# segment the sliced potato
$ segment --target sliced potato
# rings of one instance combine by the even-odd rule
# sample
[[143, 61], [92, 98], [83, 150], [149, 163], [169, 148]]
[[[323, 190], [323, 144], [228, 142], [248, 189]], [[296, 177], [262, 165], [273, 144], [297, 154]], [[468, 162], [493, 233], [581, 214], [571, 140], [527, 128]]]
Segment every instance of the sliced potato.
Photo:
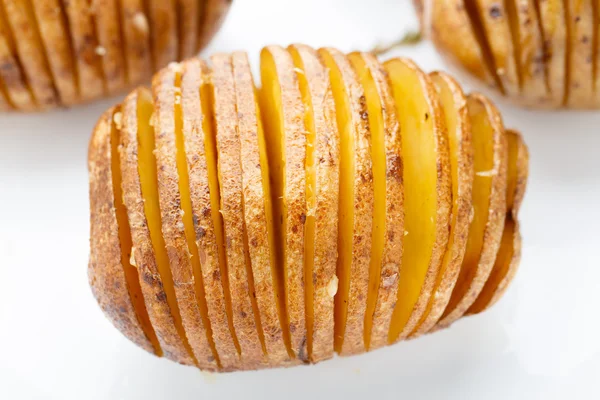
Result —
[[71, 0], [64, 3], [68, 21], [74, 55], [76, 62], [80, 91], [80, 97], [83, 102], [103, 95], [105, 82], [102, 67], [101, 57], [98, 53], [98, 42], [94, 28], [94, 18], [92, 10], [87, 0]]
[[53, 79], [47, 61], [46, 52], [43, 46], [40, 36], [39, 28], [31, 5], [30, 0], [3, 0], [7, 21], [13, 33], [14, 45], [19, 58], [20, 66], [23, 70], [32, 93], [35, 98], [37, 106], [42, 109], [54, 106], [58, 103], [57, 94], [53, 83]]
[[545, 52], [544, 56], [547, 69], [549, 87], [551, 100], [549, 104], [556, 107], [562, 105], [564, 101], [566, 85], [567, 45], [568, 38], [567, 33], [564, 0], [547, 0], [539, 2], [539, 12], [544, 41], [544, 46]]
[[229, 292], [224, 291], [221, 276], [226, 275], [222, 237], [222, 225], [220, 213], [220, 206], [213, 108], [213, 91], [209, 68], [201, 61], [194, 59], [185, 63], [181, 83], [184, 144], [189, 172], [189, 179], [192, 219], [194, 223], [196, 240], [206, 301], [207, 322], [206, 326], [212, 336], [222, 369], [228, 371], [241, 368], [238, 352], [229, 324], [230, 306]]
[[177, 59], [178, 51], [178, 33], [176, 9], [176, 0], [163, 0], [161, 1], [152, 1], [146, 2], [148, 19], [151, 27], [150, 36], [154, 67], [157, 70], [163, 68], [170, 62]]
[[257, 326], [253, 311], [257, 310], [250, 301], [254, 296], [253, 277], [246, 264], [244, 210], [242, 191], [241, 145], [238, 128], [234, 80], [230, 56], [218, 54], [211, 57], [213, 66], [212, 79], [214, 87], [214, 108], [216, 143], [220, 197], [220, 212], [223, 223], [223, 234], [225, 246], [228, 281], [224, 279], [224, 287], [228, 285], [231, 295], [231, 307], [232, 321], [240, 348], [242, 362], [250, 368], [256, 368], [265, 362], [262, 344], [258, 333], [261, 327]]
[[304, 273], [304, 225], [307, 213], [305, 195], [306, 182], [305, 177], [306, 142], [302, 99], [291, 55], [283, 48], [276, 46], [265, 47], [261, 53], [261, 79], [263, 86], [260, 92], [260, 103], [269, 162], [271, 166], [271, 196], [273, 200], [273, 218], [275, 222], [275, 235], [280, 253], [278, 265], [282, 268], [280, 279], [283, 284], [286, 314], [288, 328], [284, 328], [284, 337], [289, 335], [288, 351], [294, 356], [303, 361], [307, 361], [305, 312]]
[[507, 164], [508, 153], [505, 133], [500, 114], [488, 99], [478, 94], [471, 94], [468, 98], [468, 106], [472, 129], [475, 174], [472, 199], [473, 213], [466, 250], [458, 279], [449, 302], [438, 324], [441, 327], [449, 326], [466, 312], [480, 293], [491, 272], [501, 240], [506, 210]]
[[526, 104], [537, 104], [541, 106], [547, 101], [548, 96], [544, 55], [544, 45], [537, 14], [535, 0], [516, 0], [507, 2], [510, 22], [513, 35], [513, 40], [519, 85], [523, 94], [523, 102]]
[[267, 189], [262, 185], [269, 185], [268, 175], [263, 179], [263, 171], [268, 174], [267, 160], [261, 157], [261, 143], [264, 139], [264, 134], [258, 113], [258, 104], [250, 66], [246, 54], [237, 52], [232, 54], [232, 62], [238, 118], [238, 126], [241, 144], [242, 187], [244, 214], [248, 247], [248, 262], [252, 270], [259, 318], [259, 335], [263, 340], [270, 365], [280, 365], [288, 363], [290, 359], [285, 345], [278, 313], [276, 278], [274, 278], [275, 267], [269, 240], [270, 230], [267, 220]]
[[370, 260], [367, 302], [364, 324], [364, 341], [366, 349], [382, 347], [386, 344], [392, 313], [397, 299], [398, 279], [401, 269], [404, 229], [403, 181], [402, 156], [400, 134], [400, 126], [391, 89], [387, 81], [387, 73], [374, 56], [364, 53], [351, 53], [349, 58], [358, 76], [365, 93], [371, 139], [371, 154], [373, 175], [374, 205], [372, 228], [372, 244]]
[[161, 349], [147, 314], [138, 279], [137, 269], [130, 264], [131, 240], [126, 212], [123, 204], [120, 177], [118, 148], [120, 129], [114, 121], [114, 115], [121, 116], [117, 107], [107, 111], [98, 123], [90, 143], [89, 160], [90, 186], [91, 232], [90, 237], [92, 249], [88, 270], [89, 279], [93, 293], [104, 312], [116, 327], [129, 339], [147, 351], [161, 356]]
[[398, 287], [398, 295], [387, 340], [391, 343], [403, 339], [411, 333], [425, 311], [437, 277], [448, 242], [450, 218], [452, 203], [452, 194], [447, 131], [438, 95], [432, 81], [413, 62], [403, 59], [393, 59], [384, 64], [389, 76], [401, 129], [404, 191], [404, 249]]
[[143, 0], [120, 0], [121, 8], [121, 23], [123, 34], [123, 42], [128, 81], [130, 85], [134, 85], [141, 84], [149, 78], [154, 70], [150, 40], [150, 28], [149, 21], [144, 9]]
[[374, 201], [372, 164], [370, 151], [371, 145], [371, 137], [368, 124], [368, 112], [364, 91], [347, 57], [336, 49], [327, 48], [318, 50], [325, 65], [330, 70], [330, 78], [336, 110], [337, 127], [340, 137], [340, 167], [338, 225], [338, 253], [337, 276], [339, 280], [337, 293], [334, 300], [334, 350], [340, 354], [347, 355], [364, 351], [364, 323], [369, 283], [369, 263], [371, 254]]
[[192, 255], [196, 252], [195, 238], [189, 193], [189, 183], [187, 177], [187, 165], [183, 143], [183, 125], [180, 87], [181, 71], [173, 66], [163, 70], [154, 77], [152, 86], [154, 103], [154, 121], [156, 169], [156, 177], [158, 184], [158, 201], [160, 205], [160, 227], [172, 276], [177, 303], [181, 316], [181, 323], [198, 366], [209, 371], [218, 369], [215, 354], [212, 350], [206, 332], [205, 317], [203, 321], [199, 304], [204, 301], [197, 289], [196, 281], [201, 279], [199, 274], [200, 268], [198, 256], [192, 259]]
[[592, 6], [592, 1], [580, 0], [571, 0], [566, 2], [568, 5], [566, 16], [567, 16], [567, 28], [569, 40], [567, 47], [567, 54], [568, 60], [567, 71], [568, 81], [567, 92], [565, 100], [565, 105], [569, 107], [580, 108], [589, 107], [594, 99], [593, 70], [593, 60], [595, 52], [593, 37], [596, 33], [594, 23], [594, 10]]
[[140, 88], [127, 97], [123, 104], [123, 127], [120, 144], [123, 196], [132, 235], [132, 264], [138, 268], [141, 287], [150, 318], [165, 356], [184, 364], [194, 364], [185, 335], [174, 290], [169, 261], [161, 231], [160, 209], [158, 201], [156, 170], [156, 162], [153, 154], [154, 148], [154, 131], [151, 120], [154, 109], [151, 92]]
[[[335, 125], [335, 106], [328, 72], [314, 49], [304, 45], [293, 45], [288, 47], [294, 63], [304, 106], [304, 121], [306, 132], [306, 190], [307, 214], [305, 223], [304, 278], [306, 302], [307, 345], [309, 361], [315, 362], [333, 357], [334, 305], [334, 297], [337, 290], [338, 279], [336, 275], [339, 186], [339, 134]], [[318, 245], [327, 242], [327, 246]]]
[[204, 1], [192, 0], [176, 0], [176, 8], [178, 24], [178, 59], [181, 60], [191, 57], [197, 52], [198, 31], [200, 22], [200, 12]]
[[119, 8], [120, 4], [118, 0], [93, 0], [92, 3], [97, 35], [98, 45], [96, 49], [96, 53], [100, 58], [103, 73], [106, 83], [106, 90], [110, 93], [115, 93], [123, 89], [127, 84], [125, 57], [123, 50], [124, 46], [121, 29], [120, 12]]
[[[453, 64], [460, 66], [490, 86], [497, 86], [502, 89], [502, 85], [497, 75], [494, 60], [482, 24], [470, 19], [469, 10], [464, 6], [457, 6], [457, 0], [439, 0], [430, 2], [429, 21], [423, 24], [430, 24], [431, 39], [436, 46]], [[457, 36], [461, 40], [456, 40]]]
[[38, 22], [42, 44], [46, 50], [46, 54], [48, 58], [49, 67], [51, 71], [61, 104], [67, 105], [76, 103], [79, 95], [78, 90], [77, 74], [75, 68], [69, 34], [66, 25], [66, 17], [60, 0], [56, 0], [36, 1], [31, 2], [34, 9], [35, 17]]
[[3, 15], [2, 8], [0, 2], [0, 64], [4, 67], [0, 69], [0, 80], [6, 94], [7, 102], [12, 105], [18, 110], [33, 110], [36, 106], [35, 100], [30, 91], [25, 78], [18, 63], [18, 59], [11, 43], [11, 39], [8, 25]]
[[452, 210], [448, 245], [434, 285], [434, 291], [420, 320], [410, 336], [414, 337], [427, 332], [437, 323], [448, 303], [454, 287], [458, 278], [466, 247], [472, 209], [472, 193], [474, 174], [472, 138], [471, 125], [467, 105], [467, 100], [462, 90], [455, 80], [441, 72], [435, 72], [430, 75], [440, 98], [440, 102], [448, 132], [448, 137], [451, 173], [452, 179]]
[[507, 205], [506, 221], [500, 247], [493, 269], [478, 298], [468, 310], [468, 314], [480, 313], [497, 302], [502, 296], [515, 275], [519, 265], [521, 253], [521, 236], [519, 230], [518, 213], [525, 191], [528, 174], [528, 167], [529, 157], [527, 148], [523, 142], [520, 134], [514, 131], [507, 131], [509, 159], [508, 164], [508, 180], [506, 197]]

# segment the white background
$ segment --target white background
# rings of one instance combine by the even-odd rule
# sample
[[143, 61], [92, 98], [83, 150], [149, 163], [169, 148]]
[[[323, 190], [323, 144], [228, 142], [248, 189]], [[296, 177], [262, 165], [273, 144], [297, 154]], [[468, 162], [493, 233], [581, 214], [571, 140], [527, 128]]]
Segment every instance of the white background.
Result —
[[[522, 130], [531, 152], [531, 174], [528, 192], [521, 213], [524, 241], [521, 269], [505, 298], [487, 314], [464, 319], [448, 330], [361, 356], [335, 359], [315, 366], [211, 376], [152, 356], [132, 345], [107, 321], [95, 303], [87, 283], [89, 219], [86, 155], [88, 138], [99, 114], [118, 99], [111, 99], [92, 105], [40, 115], [0, 115], [0, 360], [0, 399], [125, 399], [272, 398], [425, 399], [600, 399], [600, 257], [600, 113], [556, 113], [523, 111], [499, 101], [507, 125]], [[215, 51], [248, 50], [254, 63], [263, 44], [301, 42], [316, 46], [333, 45], [345, 51], [371, 49], [376, 43], [392, 41], [417, 25], [408, 0], [278, 1], [236, 0], [224, 27], [204, 55]], [[415, 59], [426, 70], [445, 68], [430, 43], [395, 52]]]

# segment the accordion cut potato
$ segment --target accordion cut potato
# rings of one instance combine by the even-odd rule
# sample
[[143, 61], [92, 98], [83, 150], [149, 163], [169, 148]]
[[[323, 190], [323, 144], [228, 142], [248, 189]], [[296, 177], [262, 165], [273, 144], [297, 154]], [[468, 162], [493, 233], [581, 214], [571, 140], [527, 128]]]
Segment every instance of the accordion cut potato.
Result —
[[115, 94], [149, 80], [153, 73], [164, 67], [170, 62], [184, 59], [192, 56], [205, 46], [220, 26], [231, 2], [226, 0], [0, 0], [0, 111], [35, 111], [68, 106]]
[[484, 0], [414, 0], [425, 32], [444, 57], [495, 89], [517, 104], [533, 108], [556, 108], [595, 109], [600, 108], [600, 72], [598, 66], [600, 59], [600, 0], [510, 0], [506, 1]]
[[206, 62], [196, 58], [164, 68], [154, 77], [151, 89], [139, 88], [103, 115], [96, 126], [89, 148], [91, 227], [90, 285], [98, 303], [115, 326], [136, 344], [154, 354], [210, 371], [233, 371], [314, 363], [334, 356], [360, 353], [445, 327], [465, 315], [480, 312], [495, 303], [505, 291], [518, 266], [521, 245], [517, 215], [524, 193], [528, 169], [527, 149], [517, 133], [506, 130], [494, 105], [481, 94], [465, 94], [453, 79], [440, 71], [428, 75], [407, 59], [393, 59], [381, 64], [373, 55], [359, 52], [346, 55], [332, 48], [315, 50], [301, 44], [287, 47], [270, 46], [262, 50], [260, 70], [262, 87], [256, 88], [245, 53], [216, 54]]

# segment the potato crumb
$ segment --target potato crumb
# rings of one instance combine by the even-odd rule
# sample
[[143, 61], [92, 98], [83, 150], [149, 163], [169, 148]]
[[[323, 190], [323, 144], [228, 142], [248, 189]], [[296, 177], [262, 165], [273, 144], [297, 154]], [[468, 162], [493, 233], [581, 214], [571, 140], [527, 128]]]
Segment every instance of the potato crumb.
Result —
[[122, 128], [122, 126], [123, 116], [121, 112], [116, 112], [113, 116], [113, 122], [114, 122], [117, 129], [121, 130]]
[[135, 247], [132, 247], [131, 250], [130, 258], [129, 262], [131, 266], [137, 267], [134, 254], [135, 250]]
[[107, 52], [105, 48], [102, 46], [97, 46], [95, 49], [95, 53], [99, 56], [105, 56]]
[[330, 297], [333, 298], [336, 294], [338, 290], [338, 278], [335, 274], [330, 281], [327, 286], [327, 292]]
[[497, 168], [494, 168], [494, 169], [483, 171], [476, 172], [476, 176], [485, 177], [491, 177], [496, 176], [498, 172]]
[[140, 32], [147, 33], [149, 32], [149, 27], [147, 19], [145, 15], [141, 12], [137, 12], [133, 17], [133, 23], [134, 25]]

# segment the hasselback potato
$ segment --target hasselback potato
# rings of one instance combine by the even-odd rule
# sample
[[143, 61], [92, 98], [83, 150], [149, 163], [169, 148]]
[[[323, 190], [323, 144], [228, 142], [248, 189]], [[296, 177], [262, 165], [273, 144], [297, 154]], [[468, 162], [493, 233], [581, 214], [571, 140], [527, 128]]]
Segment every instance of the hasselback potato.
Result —
[[455, 81], [443, 72], [424, 73], [410, 60], [394, 59], [381, 63], [369, 53], [344, 54], [328, 47], [317, 51], [301, 44], [284, 48], [270, 45], [261, 52], [261, 88], [256, 89], [245, 53], [216, 54], [207, 62], [196, 58], [166, 67], [154, 77], [151, 90], [139, 88], [100, 118], [89, 147], [91, 230], [90, 284], [97, 301], [113, 324], [135, 343], [153, 353], [207, 370], [229, 371], [312, 363], [334, 356], [361, 353], [447, 326], [462, 316], [483, 311], [501, 296], [519, 264], [520, 242], [517, 212], [523, 196], [528, 172], [528, 152], [518, 133], [506, 131], [498, 111], [488, 99], [478, 94], [465, 95]]
[[495, 88], [512, 101], [521, 105], [534, 108], [558, 108], [591, 109], [600, 108], [600, 72], [597, 67], [600, 60], [600, 0], [510, 0], [506, 1], [480, 0], [414, 0], [425, 32], [444, 56], [490, 86]]
[[229, 0], [0, 0], [0, 111], [33, 111], [69, 106], [117, 93], [149, 80], [153, 73], [171, 62], [191, 57], [204, 47], [219, 27], [230, 4]]

